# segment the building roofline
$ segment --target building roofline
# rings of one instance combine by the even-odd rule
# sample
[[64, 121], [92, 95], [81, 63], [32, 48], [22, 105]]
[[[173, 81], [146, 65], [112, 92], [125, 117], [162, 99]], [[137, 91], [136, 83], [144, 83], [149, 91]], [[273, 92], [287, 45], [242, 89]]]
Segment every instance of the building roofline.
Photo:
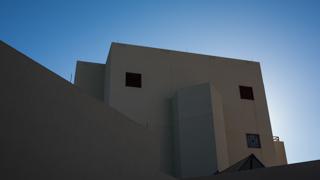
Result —
[[80, 63], [85, 64], [93, 64], [100, 65], [104, 65], [106, 64], [96, 62], [92, 62], [85, 60], [76, 60], [76, 64]]
[[[250, 63], [259, 64], [260, 66], [260, 62], [252, 60], [241, 59], [237, 58], [233, 58], [220, 56], [216, 56], [212, 55], [204, 54], [189, 52], [176, 50], [164, 49], [165, 48], [150, 47], [141, 45], [137, 45], [125, 43], [119, 42], [112, 42], [110, 48], [111, 51], [113, 45], [127, 46], [139, 48], [145, 48], [155, 50], [163, 51], [172, 53], [185, 54], [193, 55], [202, 56], [209, 58], [216, 58], [223, 59], [229, 61], [237, 61], [237, 62], [241, 61], [245, 63]], [[110, 50], [109, 52], [111, 52]]]

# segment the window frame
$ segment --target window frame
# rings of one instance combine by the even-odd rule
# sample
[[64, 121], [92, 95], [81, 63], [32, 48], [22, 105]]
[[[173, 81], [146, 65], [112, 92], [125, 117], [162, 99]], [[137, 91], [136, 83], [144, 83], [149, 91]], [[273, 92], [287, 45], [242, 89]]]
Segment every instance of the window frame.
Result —
[[253, 88], [254, 87], [250, 86], [239, 85], [240, 100], [241, 99], [250, 100], [254, 101], [252, 100], [255, 100], [254, 95]]
[[[246, 135], [247, 147], [249, 148], [253, 148], [260, 149], [261, 148], [261, 144], [260, 135], [258, 134], [251, 133], [247, 133]], [[250, 142], [251, 139], [248, 139], [251, 137], [253, 136], [257, 137], [258, 143], [257, 145], [252, 145]]]
[[142, 75], [141, 73], [127, 72], [125, 74], [125, 86], [128, 87], [138, 88], [142, 88]]

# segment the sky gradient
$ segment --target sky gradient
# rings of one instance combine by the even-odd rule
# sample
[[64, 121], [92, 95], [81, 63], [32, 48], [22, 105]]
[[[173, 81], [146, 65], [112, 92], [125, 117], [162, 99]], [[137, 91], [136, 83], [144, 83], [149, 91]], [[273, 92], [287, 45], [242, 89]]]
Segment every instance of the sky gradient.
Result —
[[227, 0], [216, 1], [212, 0], [158, 1], [149, 0], [113, 1], [63, 1], [59, 0], [51, 1], [32, 1], [0, 0], [0, 39], [32, 58], [49, 69], [68, 80], [75, 71], [76, 60], [84, 60], [101, 63], [105, 63], [111, 42], [120, 42], [176, 50], [257, 61], [261, 63], [273, 133], [285, 141], [285, 146], [289, 163], [320, 159], [320, 111], [319, 107], [320, 97], [320, 70], [320, 1], [308, 1], [280, 0], [276, 1], [240, 0], [235, 1]]

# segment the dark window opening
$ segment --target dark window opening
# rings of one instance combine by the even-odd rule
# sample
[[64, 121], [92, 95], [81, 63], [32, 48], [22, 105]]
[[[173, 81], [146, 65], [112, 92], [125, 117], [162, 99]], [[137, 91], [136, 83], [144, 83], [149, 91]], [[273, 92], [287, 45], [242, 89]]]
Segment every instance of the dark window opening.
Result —
[[141, 78], [142, 76], [141, 74], [137, 73], [126, 72], [126, 80], [125, 85], [128, 87], [132, 87], [141, 88], [142, 86]]
[[254, 100], [253, 90], [252, 87], [244, 86], [239, 86], [241, 100], [242, 99]]
[[249, 148], [261, 148], [260, 138], [258, 134], [246, 134], [247, 140], [248, 149]]

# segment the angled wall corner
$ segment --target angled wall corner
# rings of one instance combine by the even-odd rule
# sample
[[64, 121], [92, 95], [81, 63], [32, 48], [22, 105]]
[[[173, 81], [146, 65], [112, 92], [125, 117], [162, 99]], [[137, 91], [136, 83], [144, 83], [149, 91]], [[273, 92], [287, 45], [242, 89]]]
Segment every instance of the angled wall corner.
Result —
[[210, 84], [206, 82], [206, 84], [197, 85], [179, 90], [176, 94], [173, 101], [174, 107], [174, 132], [175, 166], [176, 176], [184, 178], [189, 177], [196, 177], [212, 175], [219, 170], [228, 166], [223, 117], [222, 112], [222, 103], [220, 95], [213, 95], [216, 93], [216, 89], [212, 88]]
[[117, 111], [85, 93], [70, 83], [16, 50], [0, 41], [0, 80], [4, 85], [0, 90], [0, 140], [1, 144], [0, 163], [0, 179], [30, 179], [34, 180], [51, 179], [119, 179], [173, 179], [159, 172], [159, 148], [154, 134]]
[[230, 166], [229, 161], [226, 132], [224, 116], [223, 109], [223, 100], [221, 95], [217, 89], [211, 84], [210, 83], [211, 99], [212, 108], [213, 116], [213, 120], [214, 134], [216, 145], [216, 149], [218, 166], [218, 170], [221, 171], [229, 167]]
[[103, 95], [105, 104], [110, 105], [109, 100], [110, 102], [110, 94], [111, 78], [111, 69], [110, 67], [111, 61], [108, 55], [108, 60], [106, 64], [105, 65], [104, 82], [104, 90]]
[[275, 150], [276, 154], [277, 162], [278, 164], [275, 165], [284, 165], [288, 164], [287, 161], [285, 149], [284, 142], [282, 141], [277, 140], [279, 141], [274, 141]]
[[75, 80], [74, 84], [78, 87], [84, 92], [93, 97], [102, 101], [104, 100], [104, 89], [105, 81], [105, 64], [91, 63], [92, 62], [77, 61], [76, 69]]

